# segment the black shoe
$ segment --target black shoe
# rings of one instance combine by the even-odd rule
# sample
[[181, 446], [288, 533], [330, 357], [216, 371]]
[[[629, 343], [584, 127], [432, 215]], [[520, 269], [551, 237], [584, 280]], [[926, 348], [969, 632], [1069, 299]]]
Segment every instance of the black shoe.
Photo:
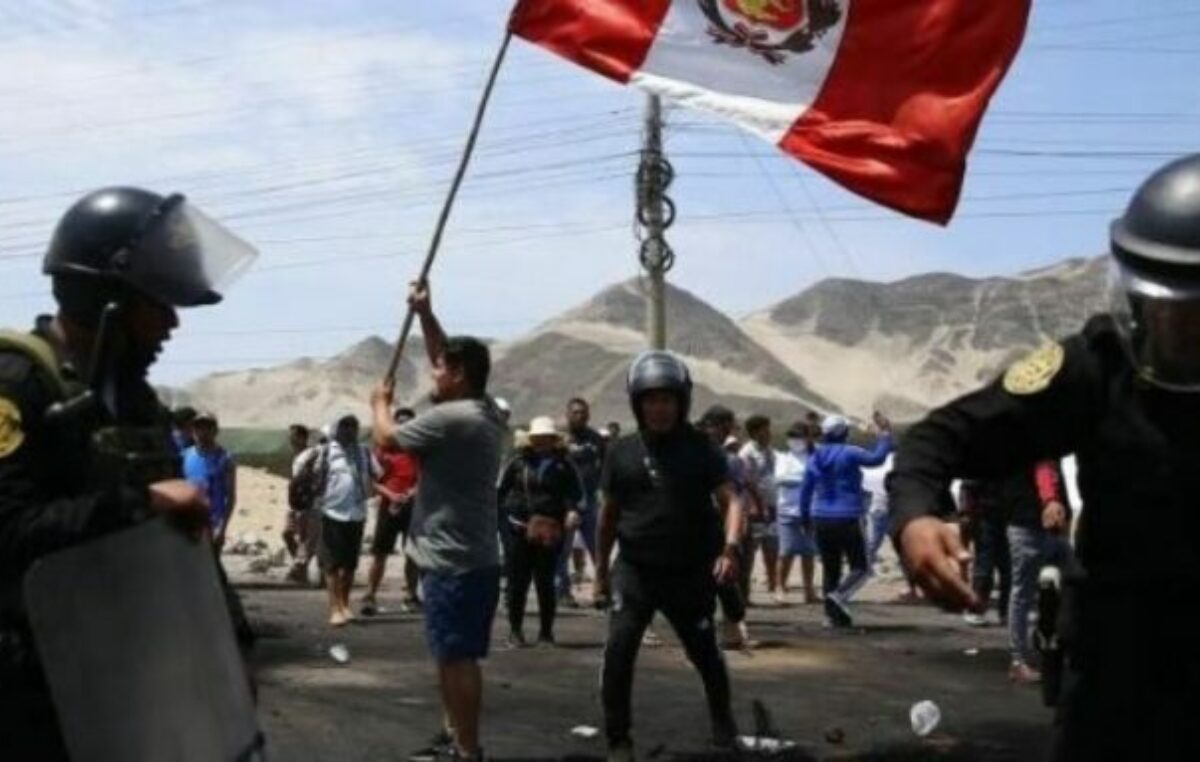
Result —
[[443, 729], [431, 738], [427, 746], [411, 754], [408, 758], [409, 762], [435, 762], [447, 755], [455, 753], [453, 740], [447, 730]]
[[538, 636], [537, 645], [540, 648], [556, 648], [556, 640], [553, 634], [542, 634]]
[[738, 730], [736, 724], [732, 718], [726, 718], [712, 721], [712, 745], [718, 749], [729, 750], [734, 750], [738, 748]]
[[607, 762], [634, 762], [635, 758], [632, 740], [626, 739], [621, 741], [608, 743]]

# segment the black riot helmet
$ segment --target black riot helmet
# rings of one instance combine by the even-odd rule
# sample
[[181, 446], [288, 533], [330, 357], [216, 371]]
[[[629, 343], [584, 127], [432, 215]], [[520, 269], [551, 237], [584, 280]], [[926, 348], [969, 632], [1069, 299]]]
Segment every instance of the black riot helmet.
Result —
[[113, 187], [92, 192], [75, 203], [59, 221], [44, 260], [43, 271], [53, 278], [55, 297], [66, 316], [84, 326], [95, 327], [105, 306], [132, 292], [169, 307], [187, 307], [219, 303], [222, 290], [252, 262], [257, 253], [252, 247], [192, 206], [182, 195], [164, 196], [137, 188]]
[[1174, 161], [1156, 172], [1137, 190], [1123, 217], [1111, 223], [1112, 274], [1110, 280], [1111, 310], [1119, 328], [1123, 344], [1140, 376], [1157, 386], [1176, 391], [1200, 392], [1200, 153]]
[[675, 393], [680, 400], [681, 420], [687, 420], [691, 404], [693, 384], [688, 367], [675, 355], [665, 351], [648, 351], [638, 356], [631, 365], [627, 377], [627, 390], [634, 418], [641, 422], [640, 400], [643, 395], [652, 391], [667, 391]]

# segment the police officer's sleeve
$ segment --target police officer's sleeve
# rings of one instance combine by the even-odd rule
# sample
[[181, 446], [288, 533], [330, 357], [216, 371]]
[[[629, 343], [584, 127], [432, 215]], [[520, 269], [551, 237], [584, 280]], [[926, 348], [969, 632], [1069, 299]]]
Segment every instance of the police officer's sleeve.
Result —
[[954, 510], [949, 488], [954, 479], [1002, 478], [1045, 458], [1059, 458], [1075, 450], [1086, 437], [1099, 409], [1102, 369], [1081, 335], [1062, 343], [1045, 346], [1014, 365], [1002, 378], [933, 412], [907, 432], [897, 452], [895, 467], [888, 480], [892, 536], [898, 538], [907, 523], [918, 517], [944, 515]]
[[146, 490], [115, 484], [98, 486], [68, 497], [54, 497], [45, 493], [45, 468], [36, 462], [37, 457], [51, 457], [42, 440], [47, 434], [44, 415], [52, 400], [37, 372], [28, 361], [0, 356], [0, 563], [24, 569], [36, 558], [126, 525], [149, 506]]

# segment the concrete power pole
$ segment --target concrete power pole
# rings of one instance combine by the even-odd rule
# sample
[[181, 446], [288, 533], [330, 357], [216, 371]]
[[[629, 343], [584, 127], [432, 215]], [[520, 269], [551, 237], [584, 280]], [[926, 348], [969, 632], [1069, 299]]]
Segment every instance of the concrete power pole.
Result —
[[644, 231], [640, 259], [648, 277], [647, 310], [647, 336], [651, 349], [666, 349], [666, 274], [674, 264], [674, 254], [665, 238], [665, 233], [674, 221], [676, 207], [666, 193], [674, 178], [673, 168], [663, 155], [662, 142], [662, 109], [659, 97], [651, 95], [647, 99], [643, 150], [637, 177], [638, 220]]

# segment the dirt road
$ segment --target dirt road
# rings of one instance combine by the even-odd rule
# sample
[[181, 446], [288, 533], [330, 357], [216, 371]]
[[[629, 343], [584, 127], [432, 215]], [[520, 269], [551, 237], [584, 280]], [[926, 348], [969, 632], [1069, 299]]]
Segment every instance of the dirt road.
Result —
[[[859, 629], [845, 634], [822, 629], [818, 607], [797, 605], [752, 609], [752, 628], [762, 647], [750, 653], [729, 653], [737, 712], [744, 731], [752, 729], [751, 700], [762, 700], [782, 734], [799, 745], [791, 754], [773, 759], [922, 760], [1036, 760], [1047, 739], [1050, 718], [1035, 689], [1016, 687], [1006, 681], [1005, 633], [997, 627], [978, 631], [926, 607], [872, 603], [859, 606]], [[400, 760], [425, 741], [440, 722], [435, 685], [425, 652], [420, 615], [392, 613], [335, 632], [324, 624], [323, 593], [286, 586], [267, 577], [235, 575], [262, 637], [257, 654], [261, 692], [261, 716], [277, 759], [299, 762], [310, 760]], [[486, 666], [487, 686], [484, 738], [490, 756], [500, 760], [603, 759], [603, 739], [586, 740], [571, 735], [573, 727], [603, 725], [597, 692], [605, 622], [595, 611], [571, 610], [561, 616], [558, 649], [496, 650]], [[635, 689], [635, 733], [640, 759], [723, 759], [706, 750], [707, 726], [700, 683], [663, 625], [667, 645], [642, 650]], [[909, 708], [923, 698], [937, 702], [944, 716], [939, 729], [927, 739], [918, 739], [910, 729]], [[351, 655], [349, 664], [337, 665], [327, 653], [334, 643], [345, 644]], [[398, 607], [398, 583], [392, 582], [383, 606]], [[502, 643], [503, 625], [496, 623], [496, 643]]]

